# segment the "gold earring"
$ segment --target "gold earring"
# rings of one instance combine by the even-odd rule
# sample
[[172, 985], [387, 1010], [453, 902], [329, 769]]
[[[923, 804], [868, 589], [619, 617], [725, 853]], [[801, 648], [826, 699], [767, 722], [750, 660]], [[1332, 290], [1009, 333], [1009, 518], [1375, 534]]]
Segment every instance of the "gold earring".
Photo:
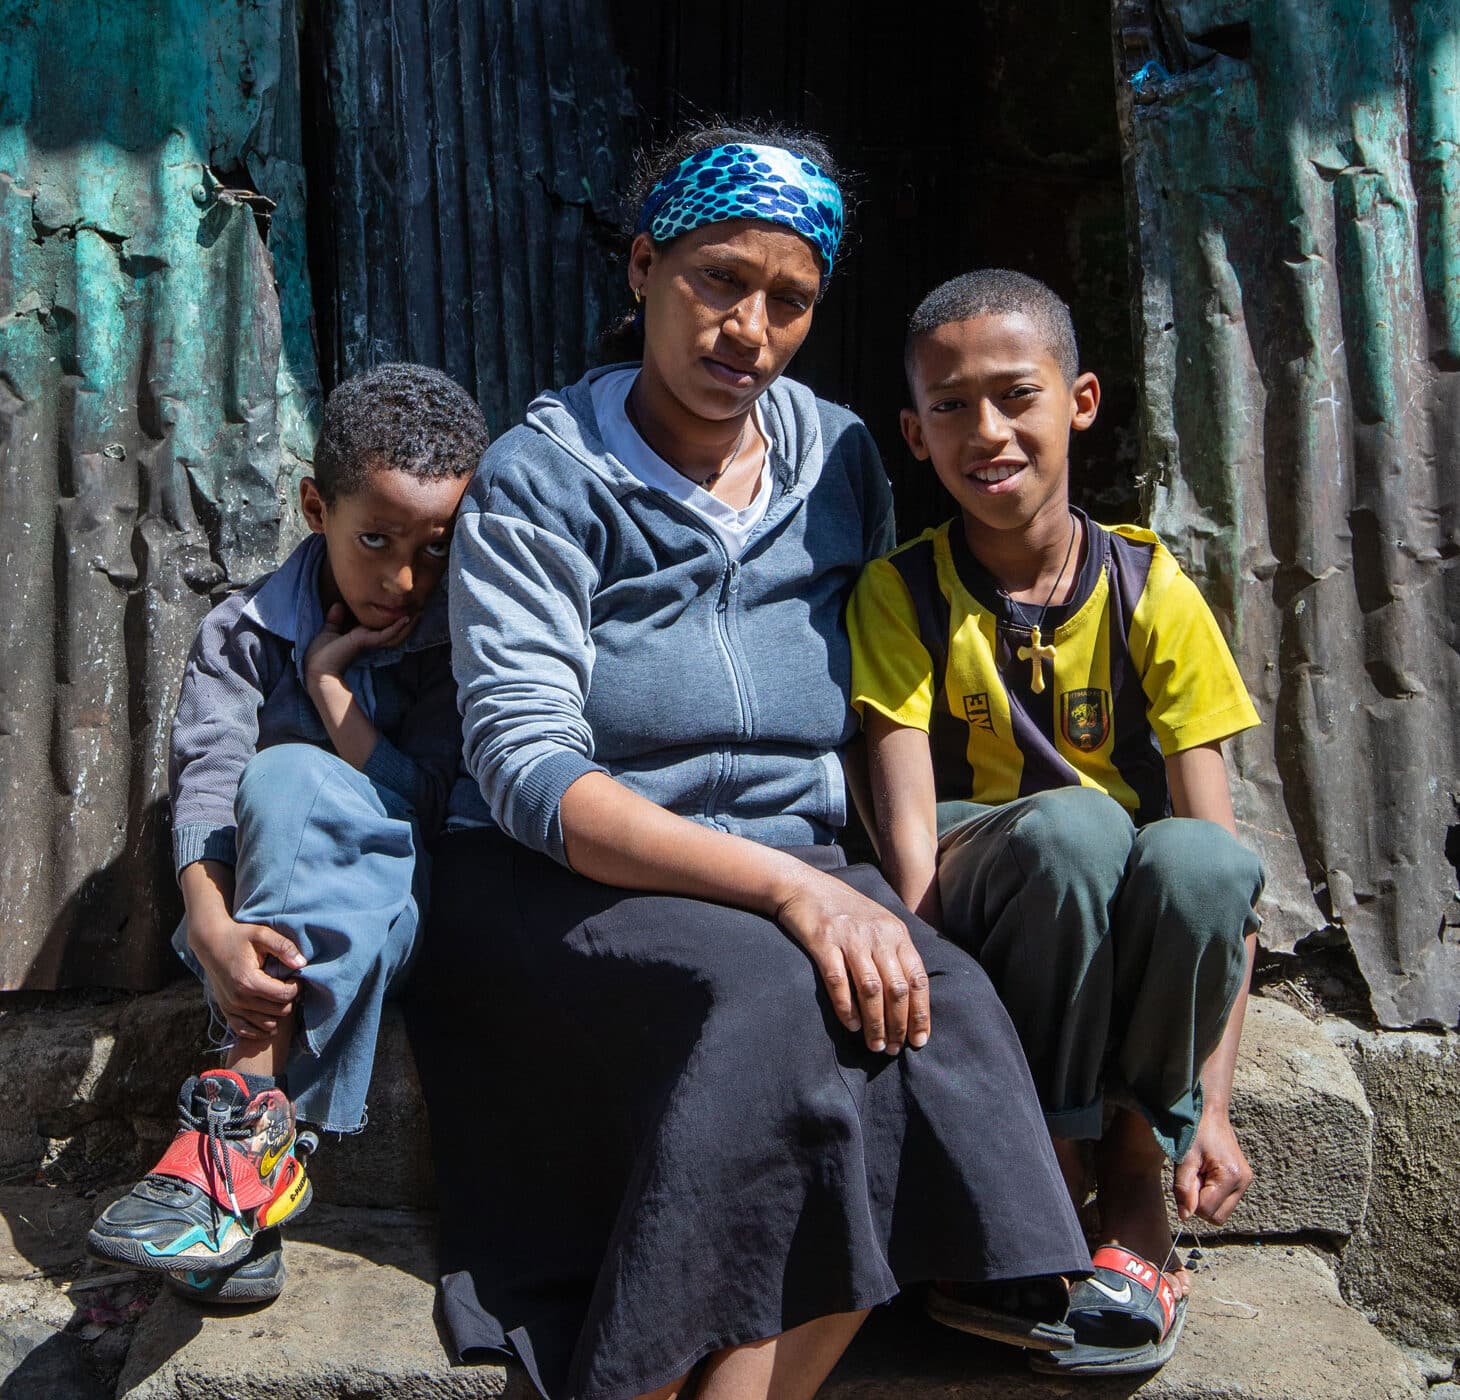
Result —
[[641, 304], [644, 299], [642, 288], [634, 287], [632, 290], [636, 304]]

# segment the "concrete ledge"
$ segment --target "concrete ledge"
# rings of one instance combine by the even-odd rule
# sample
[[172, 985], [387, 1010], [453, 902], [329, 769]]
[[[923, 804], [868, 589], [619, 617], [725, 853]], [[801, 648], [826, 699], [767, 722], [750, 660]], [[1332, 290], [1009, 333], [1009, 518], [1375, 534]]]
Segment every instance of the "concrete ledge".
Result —
[[[286, 1245], [290, 1279], [283, 1303], [249, 1313], [202, 1312], [184, 1301], [161, 1294], [139, 1326], [116, 1395], [134, 1400], [318, 1400], [331, 1395], [373, 1400], [529, 1400], [535, 1392], [516, 1367], [453, 1368], [447, 1364], [432, 1317], [430, 1218], [410, 1214], [342, 1210], [320, 1213]], [[1423, 1393], [1401, 1353], [1342, 1301], [1325, 1257], [1308, 1248], [1228, 1246], [1209, 1249], [1181, 1346], [1165, 1370], [1142, 1382], [1081, 1382], [1078, 1393], [1098, 1397], [1137, 1395], [1173, 1400], [1411, 1400]], [[1030, 1374], [1019, 1353], [940, 1329], [907, 1300], [879, 1312], [821, 1393], [829, 1400], [890, 1400], [893, 1396], [924, 1395], [946, 1400], [1050, 1400], [1071, 1395], [1074, 1385]]]
[[[81, 1240], [92, 1215], [107, 1201], [39, 1187], [0, 1187], [0, 1394], [20, 1400], [102, 1400], [111, 1395], [143, 1400], [535, 1400], [531, 1386], [516, 1366], [450, 1366], [438, 1332], [434, 1313], [435, 1216], [429, 1213], [316, 1206], [285, 1241], [289, 1281], [280, 1303], [252, 1310], [201, 1309], [158, 1288], [155, 1279], [87, 1259]], [[1161, 1373], [1135, 1381], [1059, 1382], [1030, 1374], [1020, 1353], [949, 1331], [927, 1320], [912, 1297], [877, 1311], [822, 1393], [829, 1400], [884, 1400], [913, 1395], [949, 1400], [1052, 1400], [1077, 1394], [1099, 1400], [1135, 1394], [1165, 1400], [1411, 1400], [1423, 1393], [1407, 1358], [1340, 1298], [1330, 1257], [1311, 1246], [1212, 1245], [1198, 1271], [1185, 1334], [1173, 1360]]]
[[334, 1396], [363, 1400], [525, 1400], [536, 1395], [523, 1373], [497, 1366], [453, 1367], [449, 1363], [434, 1321], [434, 1218], [415, 1213], [321, 1208], [310, 1212], [286, 1243], [288, 1282], [283, 1300], [265, 1308], [242, 1311], [201, 1309], [164, 1291], [139, 1325], [115, 1394], [133, 1400], [313, 1400]]
[[1415, 1348], [1452, 1362], [1460, 1356], [1460, 1125], [1460, 1036], [1452, 1032], [1357, 1032], [1333, 1022], [1330, 1032], [1348, 1051], [1375, 1115], [1374, 1174], [1366, 1218], [1344, 1255], [1342, 1277], [1345, 1295], [1368, 1311], [1390, 1335]]
[[1224, 1245], [1206, 1249], [1182, 1339], [1170, 1364], [1150, 1377], [1100, 1380], [1043, 1378], [1028, 1371], [1019, 1353], [938, 1327], [902, 1301], [874, 1316], [820, 1394], [823, 1400], [884, 1400], [913, 1395], [949, 1400], [1068, 1400], [1075, 1396], [1101, 1400], [1137, 1395], [1155, 1400], [1418, 1400], [1425, 1392], [1402, 1353], [1341, 1300], [1331, 1265], [1319, 1251], [1301, 1246]]
[[153, 1160], [176, 1126], [175, 1098], [179, 1084], [204, 1052], [207, 1019], [194, 984], [189, 982], [145, 996], [105, 1004], [36, 1009], [7, 1016], [0, 1024], [0, 1167], [13, 1178], [24, 1169], [59, 1164], [55, 1174], [62, 1180], [83, 1178], [101, 1171], [125, 1172], [134, 1161]]

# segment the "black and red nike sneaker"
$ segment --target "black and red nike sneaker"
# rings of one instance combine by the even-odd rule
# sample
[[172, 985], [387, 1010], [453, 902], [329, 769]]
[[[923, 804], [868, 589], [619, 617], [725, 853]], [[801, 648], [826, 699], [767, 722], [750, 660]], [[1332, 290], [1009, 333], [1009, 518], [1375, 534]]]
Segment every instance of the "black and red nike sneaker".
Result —
[[301, 1216], [313, 1197], [303, 1161], [313, 1134], [297, 1134], [293, 1106], [284, 1093], [275, 1087], [251, 1095], [243, 1076], [231, 1070], [211, 1070], [187, 1080], [179, 1094], [179, 1131], [160, 1161], [131, 1191], [104, 1210], [87, 1235], [90, 1253], [137, 1268], [179, 1273], [224, 1269], [249, 1257], [257, 1233]]

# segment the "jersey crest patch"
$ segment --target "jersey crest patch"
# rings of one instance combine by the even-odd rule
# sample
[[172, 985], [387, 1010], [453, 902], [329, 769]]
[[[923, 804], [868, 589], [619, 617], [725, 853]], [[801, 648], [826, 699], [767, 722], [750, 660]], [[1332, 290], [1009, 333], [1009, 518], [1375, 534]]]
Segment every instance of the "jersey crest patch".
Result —
[[991, 733], [995, 733], [987, 692], [964, 695], [965, 717], [970, 726]]
[[1109, 734], [1110, 720], [1109, 695], [1105, 690], [1094, 688], [1081, 688], [1064, 692], [1061, 701], [1061, 720], [1064, 737], [1077, 750], [1084, 753], [1093, 752], [1104, 743]]

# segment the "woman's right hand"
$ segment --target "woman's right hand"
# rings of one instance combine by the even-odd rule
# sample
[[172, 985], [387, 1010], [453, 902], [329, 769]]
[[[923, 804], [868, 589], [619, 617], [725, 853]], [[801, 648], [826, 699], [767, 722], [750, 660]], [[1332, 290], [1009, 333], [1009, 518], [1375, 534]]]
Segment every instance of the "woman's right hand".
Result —
[[927, 1043], [931, 1030], [929, 978], [904, 923], [886, 909], [833, 877], [808, 869], [793, 890], [776, 905], [775, 916], [782, 927], [806, 949], [817, 966], [839, 1020], [852, 1032], [861, 1031], [869, 1050], [896, 1055], [905, 1044], [917, 1049]]

